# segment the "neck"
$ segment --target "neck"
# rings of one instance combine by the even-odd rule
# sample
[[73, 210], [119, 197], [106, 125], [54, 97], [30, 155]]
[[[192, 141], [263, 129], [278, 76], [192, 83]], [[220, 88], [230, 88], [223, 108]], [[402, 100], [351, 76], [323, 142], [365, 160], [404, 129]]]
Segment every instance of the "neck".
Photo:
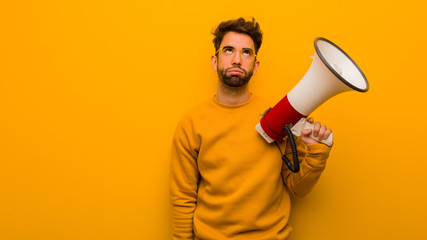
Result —
[[220, 80], [219, 80], [217, 92], [216, 99], [220, 102], [227, 105], [236, 105], [241, 104], [247, 101], [248, 101], [251, 96], [251, 94], [248, 89], [247, 84], [245, 86], [239, 87], [231, 87], [226, 85]]

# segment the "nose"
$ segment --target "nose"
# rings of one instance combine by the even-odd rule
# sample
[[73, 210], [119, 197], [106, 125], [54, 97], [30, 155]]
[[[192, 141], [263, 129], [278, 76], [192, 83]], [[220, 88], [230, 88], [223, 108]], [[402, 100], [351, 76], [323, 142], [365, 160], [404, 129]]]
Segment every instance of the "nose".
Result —
[[240, 51], [236, 51], [232, 59], [232, 64], [235, 65], [241, 65], [241, 59], [242, 61], [241, 56], [241, 55]]

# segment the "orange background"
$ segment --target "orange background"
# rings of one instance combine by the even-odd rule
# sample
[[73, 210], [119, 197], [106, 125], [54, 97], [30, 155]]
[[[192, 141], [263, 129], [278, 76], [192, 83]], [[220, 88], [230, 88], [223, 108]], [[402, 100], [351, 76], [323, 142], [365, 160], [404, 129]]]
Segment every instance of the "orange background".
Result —
[[370, 91], [363, 94], [355, 92], [341, 94], [330, 100], [314, 112], [313, 116], [334, 130], [335, 144], [325, 172], [315, 188], [306, 198], [293, 200], [291, 223], [294, 229], [291, 239], [427, 239], [426, 219], [427, 215], [427, 161], [423, 149], [426, 145], [426, 55], [426, 4], [420, 0], [396, 1], [391, 0], [305, 1], [222, 1], [206, 2], [191, 0], [171, 1], [58, 1], [2, 1], [0, 9], [0, 239], [169, 239], [170, 227], [168, 193], [169, 158], [171, 138], [177, 121], [188, 108], [208, 98], [215, 92], [217, 77], [210, 65], [210, 57], [214, 52], [210, 31], [221, 21], [232, 18], [253, 16], [259, 21], [264, 32], [264, 43], [259, 53], [260, 67], [250, 86], [253, 91], [278, 101], [301, 79], [311, 64], [314, 38], [321, 36], [329, 39], [345, 50], [360, 66], [370, 82]]

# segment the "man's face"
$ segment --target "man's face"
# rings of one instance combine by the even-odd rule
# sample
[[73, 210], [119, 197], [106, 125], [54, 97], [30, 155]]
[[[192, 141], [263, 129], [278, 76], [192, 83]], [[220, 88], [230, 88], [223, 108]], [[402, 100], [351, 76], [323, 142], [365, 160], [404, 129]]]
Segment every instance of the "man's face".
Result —
[[212, 66], [217, 73], [220, 80], [226, 85], [232, 87], [241, 87], [246, 85], [249, 81], [252, 75], [256, 73], [260, 62], [255, 60], [255, 49], [253, 40], [248, 35], [234, 32], [229, 32], [224, 36], [219, 49], [218, 55], [211, 58]]

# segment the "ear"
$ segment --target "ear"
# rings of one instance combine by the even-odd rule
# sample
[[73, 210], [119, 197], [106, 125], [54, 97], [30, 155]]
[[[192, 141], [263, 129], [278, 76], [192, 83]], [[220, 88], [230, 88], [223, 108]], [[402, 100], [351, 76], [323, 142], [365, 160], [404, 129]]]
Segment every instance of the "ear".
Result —
[[256, 60], [254, 64], [253, 75], [255, 75], [257, 71], [260, 64], [259, 60]]
[[214, 71], [217, 71], [217, 56], [213, 55], [212, 57], [211, 55], [211, 61], [212, 67]]

